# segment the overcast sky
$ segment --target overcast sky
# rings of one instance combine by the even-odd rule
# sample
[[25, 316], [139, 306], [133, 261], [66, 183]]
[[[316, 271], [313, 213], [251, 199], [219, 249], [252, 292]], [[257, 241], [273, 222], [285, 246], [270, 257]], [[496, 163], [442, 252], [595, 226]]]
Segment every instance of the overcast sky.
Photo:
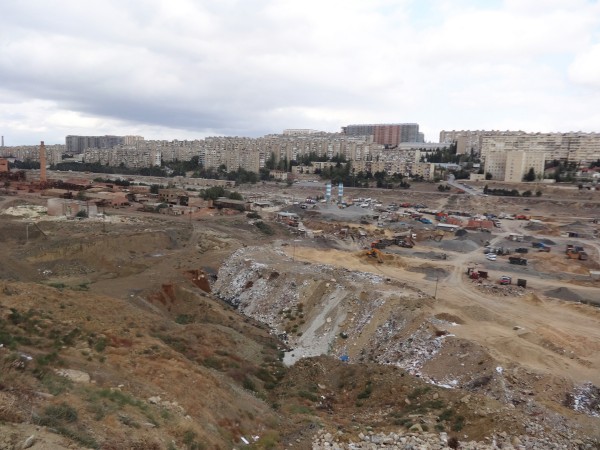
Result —
[[66, 135], [140, 134], [148, 139], [194, 139], [212, 135], [257, 136], [280, 132], [286, 128], [307, 128], [333, 132], [350, 123], [379, 123], [418, 122], [428, 141], [437, 141], [440, 129], [488, 129], [538, 131], [600, 131], [600, 0], [113, 0], [0, 0], [0, 132], [5, 138], [5, 145], [63, 143]]

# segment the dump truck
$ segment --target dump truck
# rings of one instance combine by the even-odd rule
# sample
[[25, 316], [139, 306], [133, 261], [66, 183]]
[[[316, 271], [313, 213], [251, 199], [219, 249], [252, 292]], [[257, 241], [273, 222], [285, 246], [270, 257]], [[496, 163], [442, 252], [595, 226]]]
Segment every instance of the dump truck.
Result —
[[516, 257], [509, 257], [509, 262], [510, 264], [521, 265], [527, 265], [527, 259], [521, 258], [522, 257], [518, 257], [514, 256]]
[[373, 241], [371, 244], [371, 248], [374, 249], [383, 249], [387, 247], [388, 245], [385, 241], [380, 239], [380, 240]]
[[467, 275], [468, 275], [470, 279], [476, 280], [481, 279], [488, 279], [489, 275], [487, 271], [478, 270], [474, 268], [471, 267], [467, 269]]

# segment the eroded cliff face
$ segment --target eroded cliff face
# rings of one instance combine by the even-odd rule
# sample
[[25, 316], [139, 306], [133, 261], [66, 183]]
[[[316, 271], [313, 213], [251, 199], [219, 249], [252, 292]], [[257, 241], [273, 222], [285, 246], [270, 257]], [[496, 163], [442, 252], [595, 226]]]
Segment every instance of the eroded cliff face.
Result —
[[[456, 324], [447, 319], [432, 317], [431, 297], [403, 283], [384, 278], [372, 273], [351, 271], [327, 265], [316, 265], [293, 261], [281, 249], [249, 247], [237, 251], [222, 265], [213, 291], [223, 299], [239, 308], [241, 312], [270, 326], [274, 332], [283, 336], [292, 350], [286, 357], [286, 362], [291, 363], [302, 357], [329, 354], [356, 362], [376, 362], [395, 365], [424, 376], [423, 367], [439, 353], [445, 340], [451, 337], [450, 328]], [[449, 384], [454, 378], [438, 382]]]

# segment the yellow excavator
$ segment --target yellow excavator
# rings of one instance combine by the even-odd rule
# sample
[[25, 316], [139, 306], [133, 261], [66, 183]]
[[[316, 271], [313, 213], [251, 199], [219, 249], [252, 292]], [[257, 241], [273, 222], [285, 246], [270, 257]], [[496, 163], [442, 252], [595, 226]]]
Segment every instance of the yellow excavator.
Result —
[[372, 248], [363, 252], [363, 255], [374, 258], [376, 259], [378, 263], [382, 263], [384, 262], [381, 251], [375, 248]]

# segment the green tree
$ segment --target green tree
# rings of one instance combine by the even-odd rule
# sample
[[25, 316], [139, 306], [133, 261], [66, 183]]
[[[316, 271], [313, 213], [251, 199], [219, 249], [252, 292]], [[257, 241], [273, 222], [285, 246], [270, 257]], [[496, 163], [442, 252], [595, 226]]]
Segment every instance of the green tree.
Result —
[[200, 196], [205, 200], [210, 200], [208, 199], [214, 200], [220, 197], [224, 197], [225, 195], [225, 190], [223, 187], [219, 186], [214, 186], [207, 189], [204, 189], [200, 192]]
[[491, 173], [490, 172], [486, 172], [485, 177], [486, 180], [491, 180], [493, 177]]
[[535, 181], [536, 177], [536, 175], [533, 167], [531, 167], [528, 172], [524, 175], [523, 180], [523, 181], [530, 182]]

